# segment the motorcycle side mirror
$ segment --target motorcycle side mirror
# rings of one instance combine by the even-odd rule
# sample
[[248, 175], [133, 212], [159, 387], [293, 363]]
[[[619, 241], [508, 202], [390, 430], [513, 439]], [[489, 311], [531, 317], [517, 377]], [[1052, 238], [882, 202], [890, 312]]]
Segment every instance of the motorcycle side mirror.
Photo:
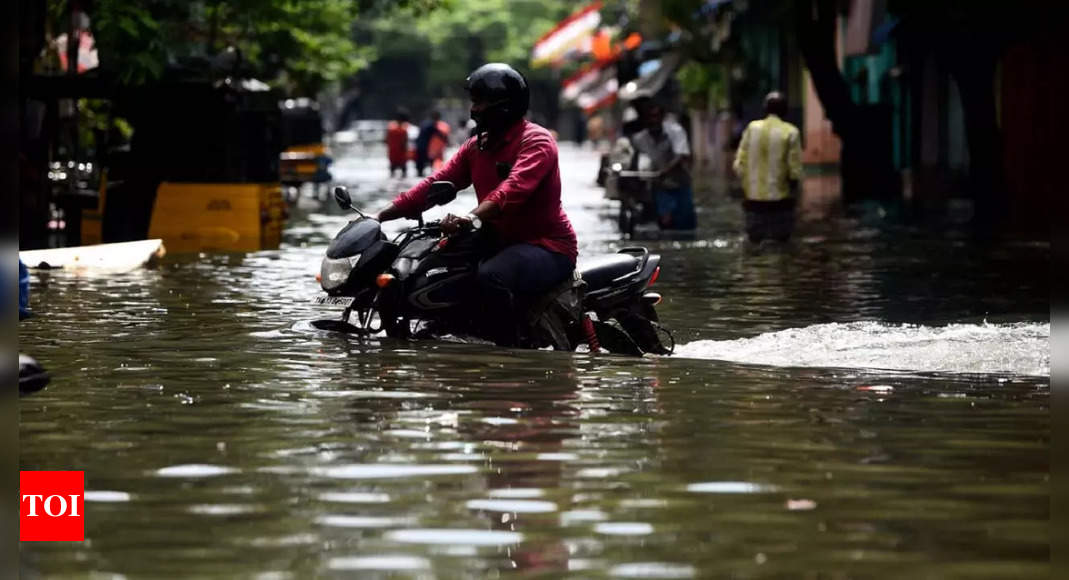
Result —
[[349, 210], [353, 209], [352, 201], [347, 188], [343, 186], [336, 186], [333, 191], [334, 198], [338, 205], [343, 209]]
[[455, 184], [449, 181], [436, 181], [431, 184], [426, 196], [428, 207], [444, 205], [452, 201], [456, 198], [457, 190]]

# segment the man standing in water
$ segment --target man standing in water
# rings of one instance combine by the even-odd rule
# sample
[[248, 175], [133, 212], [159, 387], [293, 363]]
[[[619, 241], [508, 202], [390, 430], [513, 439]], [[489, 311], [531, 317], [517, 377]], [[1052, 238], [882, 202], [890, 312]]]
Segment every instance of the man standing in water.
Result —
[[525, 119], [530, 97], [527, 82], [523, 75], [506, 64], [492, 63], [478, 68], [466, 79], [471, 101], [471, 118], [477, 123], [473, 134], [440, 170], [399, 196], [376, 217], [379, 221], [418, 216], [425, 205], [427, 192], [434, 181], [451, 181], [460, 191], [473, 184], [479, 205], [464, 216], [447, 215], [441, 222], [442, 231], [449, 235], [461, 230], [480, 230], [488, 258], [480, 263], [477, 277], [489, 332], [499, 345], [515, 345], [528, 306], [532, 301], [569, 277], [574, 269], [578, 252], [576, 234], [561, 204], [561, 185], [557, 144], [548, 130]]
[[801, 175], [801, 153], [800, 134], [798, 128], [782, 119], [786, 115], [787, 103], [783, 94], [775, 90], [765, 97], [766, 118], [751, 122], [745, 129], [732, 167], [740, 178], [745, 194], [744, 205], [747, 234], [751, 242], [756, 243], [768, 238], [783, 242], [788, 240], [793, 230], [796, 193]]

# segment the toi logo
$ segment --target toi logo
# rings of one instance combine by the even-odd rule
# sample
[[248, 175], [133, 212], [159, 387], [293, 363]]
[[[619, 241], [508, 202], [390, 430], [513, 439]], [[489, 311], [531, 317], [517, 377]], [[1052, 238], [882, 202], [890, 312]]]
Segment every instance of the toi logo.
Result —
[[20, 541], [84, 541], [84, 471], [20, 471]]

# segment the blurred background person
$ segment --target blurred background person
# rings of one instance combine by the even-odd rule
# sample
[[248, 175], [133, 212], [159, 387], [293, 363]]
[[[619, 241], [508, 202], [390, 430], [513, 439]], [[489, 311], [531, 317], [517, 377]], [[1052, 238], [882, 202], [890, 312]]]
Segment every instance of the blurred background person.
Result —
[[[421, 127], [419, 139], [417, 143], [416, 161], [418, 174], [422, 177], [425, 167], [429, 164], [435, 171], [441, 168], [444, 161], [445, 150], [448, 145], [451, 128], [441, 117], [439, 111], [432, 111], [430, 120]], [[420, 148], [422, 144], [422, 165], [420, 159]]]
[[390, 177], [394, 176], [395, 171], [400, 171], [400, 176], [405, 178], [407, 171], [409, 131], [408, 114], [404, 108], [398, 108], [394, 120], [388, 124], [385, 139], [389, 164]]

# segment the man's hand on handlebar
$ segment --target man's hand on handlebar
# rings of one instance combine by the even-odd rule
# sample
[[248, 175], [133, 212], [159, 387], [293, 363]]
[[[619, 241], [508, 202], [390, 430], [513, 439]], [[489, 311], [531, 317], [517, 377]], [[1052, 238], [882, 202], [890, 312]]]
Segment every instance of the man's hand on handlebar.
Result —
[[374, 219], [380, 222], [386, 222], [403, 217], [400, 211], [392, 204], [375, 214]]
[[440, 228], [443, 233], [450, 236], [462, 231], [468, 231], [472, 229], [472, 224], [470, 218], [463, 216], [457, 216], [452, 214], [448, 214], [440, 221]]

